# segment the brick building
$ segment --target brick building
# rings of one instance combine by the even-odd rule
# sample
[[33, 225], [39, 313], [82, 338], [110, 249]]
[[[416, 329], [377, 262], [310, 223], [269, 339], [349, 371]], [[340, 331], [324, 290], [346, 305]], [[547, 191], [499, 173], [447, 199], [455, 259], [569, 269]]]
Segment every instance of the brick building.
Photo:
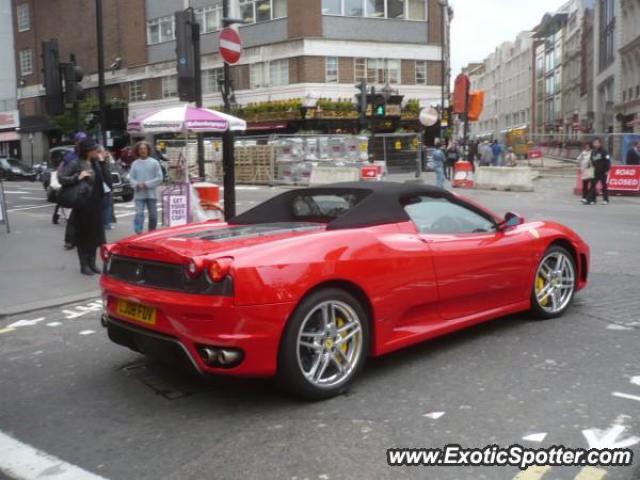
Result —
[[[311, 98], [352, 99], [356, 92], [354, 84], [362, 78], [379, 87], [389, 85], [407, 99], [414, 99], [426, 104], [440, 104], [442, 76], [442, 13], [446, 8], [437, 0], [236, 0], [232, 5], [232, 17], [243, 19], [246, 24], [239, 27], [245, 48], [241, 61], [231, 69], [236, 103], [242, 105], [267, 101]], [[202, 26], [202, 55], [204, 106], [215, 107], [223, 103], [217, 89], [223, 63], [217, 51], [217, 36], [221, 23], [221, 0], [103, 0], [107, 100], [128, 105], [128, 117], [177, 103], [174, 27], [174, 12], [179, 8], [192, 6]], [[12, 0], [16, 25], [19, 12], [29, 11], [29, 27], [15, 30], [16, 65], [20, 81], [19, 108], [26, 128], [40, 136], [39, 141], [44, 149], [47, 131], [52, 127], [42, 109], [41, 40], [58, 38], [62, 61], [74, 52], [78, 63], [87, 73], [83, 82], [85, 89], [97, 87], [94, 2], [83, 0], [58, 0], [54, 12], [48, 0]]]

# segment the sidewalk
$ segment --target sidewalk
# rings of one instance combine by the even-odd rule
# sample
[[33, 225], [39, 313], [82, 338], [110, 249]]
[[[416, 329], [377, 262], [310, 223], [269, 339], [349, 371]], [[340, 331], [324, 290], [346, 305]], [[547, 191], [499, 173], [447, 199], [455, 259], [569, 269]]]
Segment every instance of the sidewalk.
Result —
[[[100, 296], [97, 276], [91, 277], [80, 275], [76, 250], [65, 251], [63, 247], [64, 224], [54, 225], [50, 222], [53, 206], [34, 213], [22, 212], [10, 214], [12, 233], [7, 235], [4, 229], [0, 230], [0, 317], [83, 300]], [[131, 219], [125, 218], [119, 221], [114, 230], [107, 232], [107, 241], [114, 241], [132, 234], [133, 230]]]

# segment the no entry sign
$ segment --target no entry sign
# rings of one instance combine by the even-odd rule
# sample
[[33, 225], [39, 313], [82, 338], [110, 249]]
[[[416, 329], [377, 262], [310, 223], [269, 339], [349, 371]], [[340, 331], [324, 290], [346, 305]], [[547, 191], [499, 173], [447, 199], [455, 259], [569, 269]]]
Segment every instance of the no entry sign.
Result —
[[620, 165], [612, 167], [609, 175], [608, 186], [610, 190], [624, 192], [640, 192], [640, 166], [623, 166]]
[[242, 53], [242, 44], [240, 36], [237, 30], [231, 27], [227, 27], [222, 30], [219, 36], [219, 50], [222, 57], [227, 64], [234, 64], [238, 62]]

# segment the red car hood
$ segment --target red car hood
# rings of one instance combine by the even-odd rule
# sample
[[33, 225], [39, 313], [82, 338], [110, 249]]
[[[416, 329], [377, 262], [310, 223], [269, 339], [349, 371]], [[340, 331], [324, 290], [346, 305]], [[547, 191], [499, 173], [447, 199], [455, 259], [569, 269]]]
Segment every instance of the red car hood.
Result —
[[326, 229], [324, 224], [298, 223], [287, 223], [252, 225], [229, 225], [222, 223], [212, 223], [208, 222], [184, 227], [161, 230], [149, 234], [132, 237], [122, 240], [116, 244], [112, 250], [113, 254], [173, 263], [182, 263], [187, 259], [209, 255], [222, 254], [294, 237], [313, 234]]

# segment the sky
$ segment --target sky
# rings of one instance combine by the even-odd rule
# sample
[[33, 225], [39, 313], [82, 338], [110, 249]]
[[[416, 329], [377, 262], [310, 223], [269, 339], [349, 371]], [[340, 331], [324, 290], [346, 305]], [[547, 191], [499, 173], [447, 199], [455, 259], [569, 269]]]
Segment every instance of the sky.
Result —
[[460, 72], [462, 67], [471, 62], [482, 62], [501, 43], [505, 41], [514, 40], [517, 34], [524, 30], [530, 30], [538, 24], [546, 12], [553, 12], [566, 2], [562, 0], [449, 0], [454, 10], [454, 17], [451, 25], [452, 59], [452, 77], [455, 78]]

